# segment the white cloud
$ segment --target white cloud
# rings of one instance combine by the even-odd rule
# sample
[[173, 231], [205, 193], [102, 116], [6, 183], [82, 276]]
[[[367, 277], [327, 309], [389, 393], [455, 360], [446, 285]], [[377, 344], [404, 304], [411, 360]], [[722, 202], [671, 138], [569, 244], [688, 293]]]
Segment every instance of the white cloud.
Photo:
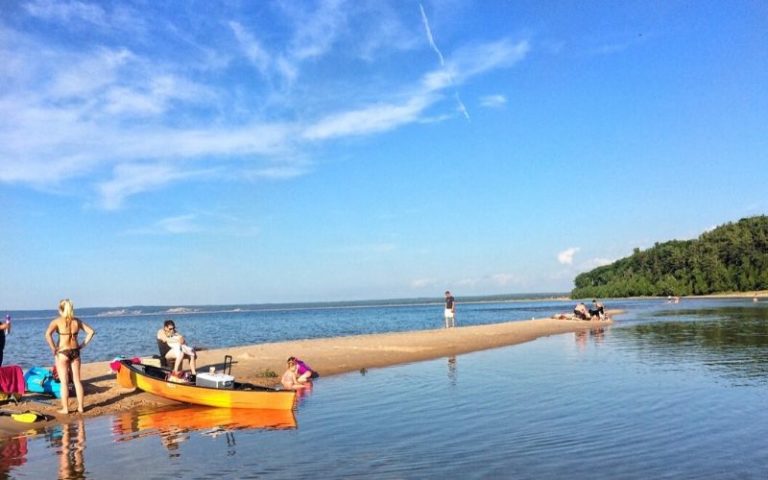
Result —
[[258, 235], [259, 229], [236, 216], [215, 212], [199, 211], [199, 212], [183, 214], [163, 218], [145, 227], [130, 229], [123, 232], [127, 235], [155, 236], [160, 235], [210, 235], [221, 236], [252, 237]]
[[25, 8], [30, 15], [43, 19], [58, 21], [65, 23], [79, 20], [102, 26], [107, 25], [107, 16], [105, 11], [98, 5], [75, 1], [40, 0], [36, 0], [25, 5]]
[[557, 254], [557, 258], [559, 263], [563, 264], [572, 265], [573, 264], [574, 256], [581, 248], [575, 247], [571, 247]]
[[[250, 181], [296, 178], [316, 169], [309, 155], [322, 142], [387, 132], [409, 124], [435, 123], [468, 114], [455, 87], [484, 72], [510, 65], [524, 57], [528, 44], [504, 40], [456, 50], [444, 57], [438, 48], [440, 67], [410, 79], [407, 75], [382, 76], [374, 63], [369, 68], [379, 83], [362, 83], [357, 73], [349, 78], [342, 69], [318, 78], [303, 75], [303, 68], [328, 67], [357, 55], [373, 63], [376, 56], [420, 47], [415, 23], [386, 5], [325, 0], [309, 13], [279, 4], [275, 10], [281, 15], [281, 41], [257, 36], [260, 26], [251, 19], [230, 16], [206, 23], [216, 25], [220, 34], [204, 45], [172, 19], [150, 17], [134, 11], [136, 28], [127, 23], [127, 8], [85, 2], [36, 0], [25, 5], [30, 21], [43, 22], [44, 28], [15, 31], [0, 19], [0, 59], [6, 67], [0, 73], [5, 89], [0, 91], [0, 117], [14, 120], [0, 124], [0, 182], [23, 184], [53, 191], [75, 177], [97, 194], [96, 204], [108, 209], [120, 208], [128, 197], [198, 177], [200, 172], [217, 171], [217, 178], [240, 177]], [[61, 36], [74, 42], [53, 42], [47, 22], [61, 24], [82, 22], [101, 27], [89, 31], [93, 38], [84, 49], [77, 41], [79, 33], [74, 27]], [[230, 59], [238, 47], [261, 76], [229, 75]], [[433, 49], [437, 49], [427, 19], [423, 16]], [[353, 50], [337, 48], [342, 43], [357, 46]], [[448, 101], [458, 104], [458, 110], [444, 107]], [[377, 13], [383, 21], [371, 20], [370, 13]]]
[[107, 210], [120, 209], [125, 198], [143, 192], [156, 189], [176, 181], [194, 176], [199, 176], [201, 172], [180, 171], [168, 165], [136, 164], [121, 164], [114, 169], [114, 177], [110, 180], [99, 185], [98, 190], [101, 197], [101, 206]]
[[432, 103], [432, 99], [426, 96], [417, 96], [400, 105], [386, 104], [375, 105], [358, 110], [344, 112], [324, 118], [307, 128], [303, 134], [304, 138], [310, 140], [319, 140], [340, 137], [375, 133], [390, 130], [402, 125], [416, 121], [423, 110]]
[[498, 273], [490, 276], [491, 280], [498, 286], [507, 286], [518, 283], [520, 281], [516, 275], [508, 273]]
[[196, 232], [201, 229], [193, 222], [197, 217], [193, 214], [186, 214], [173, 217], [168, 217], [157, 222], [157, 227], [163, 232], [174, 234], [180, 234]]
[[526, 57], [530, 49], [529, 41], [523, 40], [515, 43], [508, 39], [502, 39], [495, 42], [480, 44], [461, 48], [452, 56], [448, 63], [448, 68], [453, 67], [455, 74], [454, 78], [461, 83], [470, 78], [498, 68], [508, 68], [521, 61]]
[[507, 101], [507, 97], [503, 95], [499, 94], [491, 95], [484, 96], [480, 98], [480, 102], [481, 106], [488, 108], [500, 108], [506, 105]]
[[259, 69], [262, 74], [266, 74], [268, 71], [272, 62], [270, 56], [258, 40], [238, 22], [230, 20], [229, 25], [240, 44], [246, 57]]
[[598, 267], [607, 265], [611, 264], [615, 260], [604, 258], [596, 257], [598, 258], [593, 258], [585, 262], [581, 265], [582, 269], [587, 270], [591, 270]]
[[280, 166], [272, 166], [258, 169], [246, 170], [243, 174], [248, 178], [254, 180], [258, 179], [279, 180], [289, 179], [305, 175], [310, 171], [307, 167], [296, 165], [284, 165]]
[[414, 289], [418, 289], [435, 288], [438, 284], [437, 280], [433, 278], [422, 278], [418, 279], [415, 279], [410, 282], [410, 287]]
[[319, 57], [329, 52], [334, 42], [346, 24], [348, 16], [351, 10], [344, 0], [325, 0], [318, 3], [318, 8], [314, 11], [301, 10], [296, 12], [296, 28], [291, 45], [291, 55], [300, 60]]

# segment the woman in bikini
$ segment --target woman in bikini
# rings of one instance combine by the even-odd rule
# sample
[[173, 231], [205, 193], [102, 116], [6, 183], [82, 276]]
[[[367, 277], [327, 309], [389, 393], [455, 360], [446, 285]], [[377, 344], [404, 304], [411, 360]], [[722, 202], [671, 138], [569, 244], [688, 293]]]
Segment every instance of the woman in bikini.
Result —
[[[55, 364], [61, 383], [61, 397], [62, 409], [57, 412], [64, 414], [69, 413], [69, 378], [70, 366], [76, 394], [79, 414], [84, 412], [83, 399], [84, 395], [80, 372], [81, 363], [80, 352], [85, 346], [89, 344], [95, 332], [89, 325], [74, 316], [74, 307], [69, 299], [60, 300], [59, 309], [59, 316], [50, 322], [45, 334], [45, 338], [55, 357]], [[82, 345], [78, 343], [77, 337], [81, 329], [87, 333]], [[58, 348], [54, 342], [53, 336], [54, 332], [58, 334]]]

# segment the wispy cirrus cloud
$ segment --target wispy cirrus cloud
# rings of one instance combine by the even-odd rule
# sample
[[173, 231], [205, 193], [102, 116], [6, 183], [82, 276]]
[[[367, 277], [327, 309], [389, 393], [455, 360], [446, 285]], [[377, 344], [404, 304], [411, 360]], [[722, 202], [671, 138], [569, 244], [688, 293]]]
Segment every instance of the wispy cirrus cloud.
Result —
[[36, 0], [26, 4], [24, 8], [30, 15], [44, 19], [60, 21], [64, 23], [75, 21], [84, 21], [95, 25], [106, 26], [108, 23], [108, 17], [106, 11], [100, 6], [95, 4], [77, 1]]
[[303, 133], [303, 137], [308, 140], [320, 140], [357, 135], [364, 135], [386, 131], [417, 120], [422, 112], [433, 102], [427, 94], [422, 96], [415, 96], [402, 104], [385, 104], [369, 106], [359, 110], [336, 113], [328, 116], [309, 126]]
[[127, 235], [157, 236], [162, 235], [205, 235], [245, 237], [251, 237], [259, 235], [259, 229], [242, 219], [232, 215], [225, 215], [217, 212], [197, 211], [197, 212], [181, 214], [162, 218], [143, 227], [127, 229], [123, 234]]
[[245, 55], [257, 68], [262, 74], [266, 74], [269, 70], [273, 63], [271, 56], [253, 34], [237, 21], [230, 21], [229, 25], [238, 41]]
[[410, 281], [410, 288], [420, 290], [427, 289], [431, 289], [435, 288], [438, 284], [437, 280], [433, 278], [417, 278]]
[[467, 277], [454, 282], [455, 285], [471, 289], [487, 289], [500, 288], [523, 285], [525, 282], [523, 278], [516, 274], [505, 272], [501, 272], [474, 277]]
[[[370, 5], [327, 0], [304, 12], [278, 4], [272, 38], [263, 35], [263, 27], [250, 16], [226, 13], [206, 24], [209, 42], [195, 41], [195, 32], [173, 24], [176, 20], [135, 11], [135, 27], [125, 21], [130, 8], [78, 1], [59, 2], [35, 0], [18, 9], [34, 27], [24, 31], [0, 18], [0, 59], [6, 67], [0, 74], [0, 79], [7, 88], [0, 91], [0, 117], [15, 119], [0, 125], [0, 182], [28, 185], [55, 192], [66, 181], [77, 177], [92, 191], [93, 203], [107, 210], [122, 208], [130, 197], [178, 183], [203, 179], [201, 172], [216, 172], [213, 178], [242, 178], [248, 181], [291, 179], [314, 171], [311, 152], [321, 144], [349, 138], [381, 134], [412, 124], [446, 121], [456, 114], [445, 105], [459, 101], [457, 87], [489, 71], [510, 66], [526, 57], [528, 42], [499, 41], [456, 48], [446, 55], [437, 47], [423, 6], [421, 26], [384, 4]], [[430, 48], [438, 52], [439, 66], [412, 76], [388, 76], [376, 71], [375, 56], [405, 54], [424, 45], [417, 42], [419, 28], [427, 30]], [[377, 82], [368, 86], [362, 77], [348, 76], [336, 63], [367, 61]], [[86, 47], [79, 42], [85, 24], [96, 26]], [[233, 55], [241, 55], [247, 66], [231, 61]], [[380, 21], [369, 19], [373, 8]]]
[[484, 96], [480, 98], [480, 105], [487, 108], [500, 108], [506, 105], [507, 101], [507, 97], [503, 95], [499, 94], [491, 95]]
[[111, 180], [101, 183], [98, 188], [101, 195], [102, 205], [107, 210], [119, 208], [127, 197], [143, 192], [157, 189], [174, 182], [203, 174], [203, 172], [182, 171], [169, 165], [148, 164], [120, 164], [115, 167], [114, 176]]
[[186, 214], [177, 216], [165, 218], [157, 222], [157, 226], [159, 230], [172, 234], [183, 234], [192, 233], [200, 231], [200, 227], [195, 224], [196, 215], [192, 214]]

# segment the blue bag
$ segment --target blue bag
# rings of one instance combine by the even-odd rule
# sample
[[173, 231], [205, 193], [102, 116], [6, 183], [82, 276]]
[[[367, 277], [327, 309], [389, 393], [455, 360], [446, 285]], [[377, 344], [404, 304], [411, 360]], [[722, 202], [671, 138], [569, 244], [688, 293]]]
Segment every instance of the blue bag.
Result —
[[57, 398], [61, 398], [61, 382], [55, 379], [51, 369], [43, 367], [32, 367], [24, 375], [26, 390], [29, 392], [51, 394]]

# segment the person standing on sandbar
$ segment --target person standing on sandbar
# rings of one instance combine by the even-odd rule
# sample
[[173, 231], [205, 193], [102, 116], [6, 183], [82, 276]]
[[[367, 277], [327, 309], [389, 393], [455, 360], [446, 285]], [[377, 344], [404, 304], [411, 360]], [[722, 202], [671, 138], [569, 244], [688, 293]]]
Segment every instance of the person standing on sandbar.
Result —
[[[55, 358], [55, 365], [61, 384], [61, 401], [62, 409], [57, 412], [63, 414], [69, 414], [69, 391], [70, 369], [72, 374], [71, 378], [75, 388], [77, 403], [77, 411], [82, 414], [84, 410], [84, 391], [81, 379], [81, 350], [89, 344], [95, 332], [90, 326], [75, 316], [73, 303], [68, 298], [59, 302], [59, 316], [51, 321], [45, 333], [45, 338]], [[85, 331], [86, 336], [83, 342], [79, 343], [77, 337], [81, 330]], [[58, 345], [54, 342], [53, 333], [58, 333]]]
[[451, 328], [455, 327], [455, 308], [456, 304], [455, 299], [452, 295], [450, 291], [445, 291], [445, 308], [444, 312], [445, 322], [445, 328]]

